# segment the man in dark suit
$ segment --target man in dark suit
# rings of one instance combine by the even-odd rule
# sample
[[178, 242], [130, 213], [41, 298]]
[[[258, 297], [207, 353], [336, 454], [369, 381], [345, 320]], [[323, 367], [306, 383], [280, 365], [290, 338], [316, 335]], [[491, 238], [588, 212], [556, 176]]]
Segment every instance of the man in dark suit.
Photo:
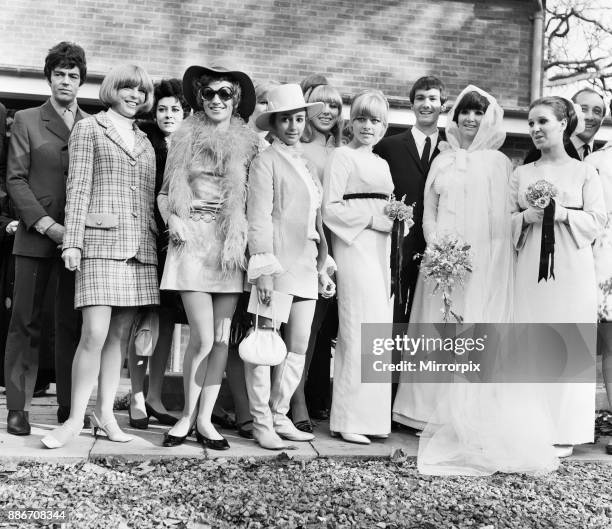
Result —
[[[74, 310], [74, 274], [65, 270], [58, 249], [63, 239], [66, 177], [68, 173], [68, 141], [73, 124], [85, 116], [77, 104], [76, 98], [79, 88], [86, 80], [86, 66], [85, 53], [79, 45], [63, 41], [50, 49], [45, 61], [44, 73], [51, 90], [51, 98], [40, 107], [17, 112], [13, 123], [7, 167], [7, 190], [19, 218], [13, 252], [15, 256], [15, 279], [13, 307], [5, 351], [5, 377], [8, 413], [7, 432], [17, 435], [30, 434], [29, 410], [38, 368], [38, 358], [41, 335], [41, 313], [46, 288], [56, 288], [55, 307], [55, 362], [59, 423], [66, 420], [70, 411], [71, 368], [79, 331], [79, 313]], [[53, 270], [57, 268], [58, 280], [56, 285], [49, 285]]]
[[439, 152], [438, 145], [444, 136], [437, 126], [438, 118], [446, 99], [445, 86], [437, 77], [428, 76], [417, 79], [410, 92], [410, 99], [417, 122], [412, 128], [403, 133], [385, 138], [375, 146], [373, 151], [388, 162], [395, 188], [394, 192], [397, 199], [401, 199], [405, 195], [405, 203], [414, 205], [414, 225], [404, 240], [403, 249], [403, 268], [401, 272], [404, 303], [400, 304], [396, 297], [394, 309], [394, 322], [403, 323], [407, 322], [409, 317], [419, 270], [420, 258], [415, 259], [415, 255], [422, 254], [425, 248], [425, 242], [422, 229], [423, 205], [423, 197], [425, 184], [430, 165]]
[[[597, 92], [590, 88], [585, 88], [580, 90], [572, 97], [572, 101], [576, 104], [580, 106], [584, 115], [585, 127], [584, 131], [573, 136], [565, 142], [565, 149], [568, 155], [573, 158], [578, 160], [582, 160], [592, 152], [596, 151], [599, 147], [594, 142], [596, 133], [598, 132], [605, 117], [606, 107], [603, 97]], [[541, 155], [540, 151], [533, 147], [528, 153], [524, 161], [525, 164], [538, 160]]]

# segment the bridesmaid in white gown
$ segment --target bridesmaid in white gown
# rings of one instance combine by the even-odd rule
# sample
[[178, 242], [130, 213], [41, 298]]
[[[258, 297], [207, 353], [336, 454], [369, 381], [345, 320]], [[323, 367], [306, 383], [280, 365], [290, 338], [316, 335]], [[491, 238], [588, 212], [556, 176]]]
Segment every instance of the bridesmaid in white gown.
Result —
[[331, 155], [324, 173], [323, 217], [332, 234], [332, 245], [337, 266], [337, 289], [339, 320], [339, 330], [334, 359], [333, 388], [330, 428], [333, 433], [338, 432], [346, 441], [364, 444], [371, 443], [367, 436], [386, 437], [390, 432], [391, 385], [387, 383], [361, 383], [361, 323], [391, 322], [393, 317], [392, 299], [390, 295], [390, 233], [394, 222], [384, 213], [387, 196], [394, 190], [388, 163], [371, 152], [372, 148], [383, 136], [387, 128], [388, 103], [380, 91], [370, 91], [357, 95], [351, 107], [350, 116], [353, 138], [349, 145], [338, 147]]
[[[605, 225], [606, 213], [601, 182], [596, 170], [592, 166], [570, 158], [565, 151], [562, 140], [576, 128], [577, 118], [571, 103], [560, 97], [546, 97], [532, 102], [529, 113], [529, 128], [534, 144], [543, 153], [540, 160], [517, 168], [511, 182], [513, 240], [518, 256], [515, 284], [515, 318], [517, 322], [536, 323], [597, 323], [597, 287], [592, 244]], [[592, 383], [558, 383], [545, 385], [546, 398], [553, 423], [553, 442], [559, 445], [558, 455], [565, 456], [572, 453], [572, 445], [593, 442], [595, 399], [595, 365], [592, 369]], [[557, 187], [554, 227], [554, 278], [538, 281], [543, 211], [529, 206], [524, 196], [528, 186], [543, 178]]]

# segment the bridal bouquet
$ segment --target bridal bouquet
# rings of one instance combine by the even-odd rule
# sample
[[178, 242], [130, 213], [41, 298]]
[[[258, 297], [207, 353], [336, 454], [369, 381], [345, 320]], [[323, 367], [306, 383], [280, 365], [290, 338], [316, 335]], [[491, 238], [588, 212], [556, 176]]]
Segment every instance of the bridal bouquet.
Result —
[[598, 321], [608, 321], [612, 318], [612, 314], [610, 308], [610, 302], [608, 301], [612, 296], [612, 277], [600, 283], [599, 282], [600, 296], [598, 311]]
[[425, 249], [419, 272], [424, 274], [425, 281], [434, 284], [433, 294], [441, 292], [444, 305], [442, 310], [444, 322], [448, 322], [452, 315], [458, 323], [463, 323], [463, 317], [452, 310], [452, 292], [455, 287], [463, 285], [468, 274], [472, 272], [472, 256], [470, 250], [471, 246], [457, 237], [451, 236], [445, 236]]
[[544, 209], [549, 205], [551, 201], [557, 194], [557, 190], [555, 186], [546, 180], [538, 180], [538, 181], [528, 186], [525, 195], [526, 200], [529, 205], [535, 208]]

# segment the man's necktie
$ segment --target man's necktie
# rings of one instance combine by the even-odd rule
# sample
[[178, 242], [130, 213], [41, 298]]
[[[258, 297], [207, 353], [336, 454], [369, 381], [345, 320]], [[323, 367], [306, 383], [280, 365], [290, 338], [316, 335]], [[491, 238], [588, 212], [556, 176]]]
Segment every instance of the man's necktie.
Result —
[[431, 138], [427, 135], [425, 142], [420, 161], [421, 161], [421, 165], [426, 174], [429, 170], [429, 162], [431, 147]]
[[74, 123], [74, 116], [71, 110], [67, 108], [66, 108], [63, 113], [63, 119], [66, 125], [70, 131], [72, 130]]
[[585, 144], [583, 148], [583, 155], [582, 159], [584, 160], [590, 153], [590, 148], [589, 144]]

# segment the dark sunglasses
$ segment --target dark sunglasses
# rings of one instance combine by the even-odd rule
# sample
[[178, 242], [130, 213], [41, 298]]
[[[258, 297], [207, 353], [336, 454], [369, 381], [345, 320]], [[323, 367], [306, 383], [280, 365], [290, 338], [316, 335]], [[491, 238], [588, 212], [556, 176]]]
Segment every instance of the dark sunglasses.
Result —
[[202, 98], [207, 101], [212, 101], [217, 94], [222, 101], [227, 101], [231, 100], [234, 96], [234, 92], [231, 88], [227, 87], [222, 87], [217, 90], [208, 87], [201, 89], [200, 93]]

